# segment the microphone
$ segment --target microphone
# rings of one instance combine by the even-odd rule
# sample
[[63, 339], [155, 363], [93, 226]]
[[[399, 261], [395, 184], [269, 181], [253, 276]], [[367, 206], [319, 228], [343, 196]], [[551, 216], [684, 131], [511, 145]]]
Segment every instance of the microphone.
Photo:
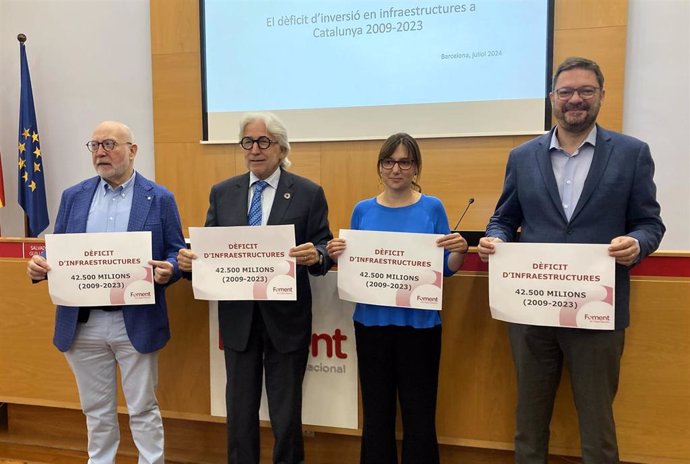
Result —
[[470, 206], [474, 203], [475, 199], [472, 197], [471, 196], [468, 200], [468, 202], [460, 218], [456, 224], [453, 230], [457, 230], [458, 227], [461, 221], [464, 217], [468, 210]]

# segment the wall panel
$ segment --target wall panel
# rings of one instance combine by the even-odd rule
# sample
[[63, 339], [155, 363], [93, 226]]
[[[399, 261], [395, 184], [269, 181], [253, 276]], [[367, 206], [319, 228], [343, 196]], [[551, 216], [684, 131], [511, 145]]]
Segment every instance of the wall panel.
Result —
[[183, 143], [188, 142], [198, 142], [202, 139], [201, 108], [200, 57], [198, 53], [158, 54], [152, 54], [152, 73], [154, 108], [154, 143], [171, 142]]

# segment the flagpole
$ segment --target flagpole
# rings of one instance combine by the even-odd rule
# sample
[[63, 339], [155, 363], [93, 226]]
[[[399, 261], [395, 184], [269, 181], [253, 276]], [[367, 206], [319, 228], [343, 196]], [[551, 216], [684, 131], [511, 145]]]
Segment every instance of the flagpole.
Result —
[[18, 201], [25, 213], [25, 236], [36, 237], [47, 228], [50, 223], [48, 214], [44, 172], [44, 155], [41, 151], [41, 140], [36, 117], [30, 75], [25, 43], [27, 39], [25, 34], [21, 33], [16, 36], [19, 42], [20, 62], [20, 103], [18, 137]]
[[[28, 216], [24, 210], [21, 211], [24, 211], [24, 237], [28, 237], [29, 235], [29, 227]], [[23, 44], [27, 41], [27, 37], [24, 33], [20, 33], [17, 35], [17, 39], [20, 44]]]

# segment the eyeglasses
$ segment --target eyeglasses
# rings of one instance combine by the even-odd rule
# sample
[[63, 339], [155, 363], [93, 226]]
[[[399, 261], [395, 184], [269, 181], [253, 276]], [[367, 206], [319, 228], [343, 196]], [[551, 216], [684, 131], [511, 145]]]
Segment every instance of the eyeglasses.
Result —
[[409, 170], [415, 162], [410, 159], [393, 160], [392, 158], [385, 158], [380, 161], [380, 164], [383, 169], [390, 170], [397, 164], [400, 170]]
[[267, 149], [274, 143], [279, 143], [273, 140], [266, 136], [261, 136], [255, 140], [250, 137], [244, 137], [240, 140], [239, 144], [243, 149], [247, 150], [251, 150], [254, 144], [256, 143], [260, 149]]
[[556, 96], [561, 100], [565, 101], [571, 99], [576, 92], [583, 99], [585, 100], [593, 98], [599, 89], [598, 87], [588, 86], [582, 86], [584, 87], [575, 88], [565, 87], [557, 89], [555, 91]]
[[[93, 140], [90, 141], [85, 144], [88, 150], [93, 153], [97, 152], [100, 146], [103, 146], [103, 149], [108, 152], [114, 149], [120, 143], [112, 139], [107, 139], [101, 142]], [[132, 145], [132, 142], [125, 142], [123, 144]]]

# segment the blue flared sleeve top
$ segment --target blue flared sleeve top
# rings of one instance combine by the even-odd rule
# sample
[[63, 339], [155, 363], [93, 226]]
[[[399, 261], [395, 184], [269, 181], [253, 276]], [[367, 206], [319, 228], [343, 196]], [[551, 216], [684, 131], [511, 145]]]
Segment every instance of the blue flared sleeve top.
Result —
[[[442, 203], [438, 198], [422, 194], [420, 198], [416, 203], [402, 207], [388, 207], [381, 205], [373, 198], [360, 201], [353, 210], [351, 221], [351, 229], [377, 231], [446, 234], [450, 232], [447, 216]], [[429, 328], [441, 324], [440, 311], [392, 307], [357, 303], [353, 319], [366, 326], [410, 326], [416, 328]], [[454, 273], [448, 268], [449, 251], [444, 250], [444, 275], [449, 276]]]

